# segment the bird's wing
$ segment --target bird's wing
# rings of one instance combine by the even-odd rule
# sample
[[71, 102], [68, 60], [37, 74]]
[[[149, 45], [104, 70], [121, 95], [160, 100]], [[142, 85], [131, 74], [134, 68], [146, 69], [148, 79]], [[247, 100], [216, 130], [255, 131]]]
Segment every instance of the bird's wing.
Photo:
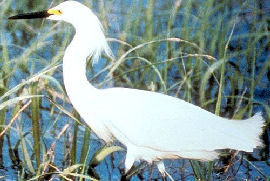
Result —
[[114, 136], [121, 141], [121, 137], [125, 136], [129, 140], [133, 143], [139, 146], [144, 146], [166, 151], [195, 150], [209, 150], [218, 149], [220, 141], [218, 137], [223, 126], [223, 120], [217, 120], [222, 118], [180, 99], [158, 93], [133, 89], [117, 88], [103, 90], [102, 95], [106, 112], [103, 119], [108, 120], [107, 125], [111, 129]]

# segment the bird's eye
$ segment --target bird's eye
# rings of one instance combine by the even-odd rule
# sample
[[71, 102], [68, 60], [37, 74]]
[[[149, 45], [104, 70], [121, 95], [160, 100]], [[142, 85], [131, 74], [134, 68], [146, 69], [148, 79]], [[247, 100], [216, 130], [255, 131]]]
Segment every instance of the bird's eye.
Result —
[[61, 15], [63, 13], [62, 10], [56, 9], [49, 9], [47, 12], [48, 14], [53, 15]]

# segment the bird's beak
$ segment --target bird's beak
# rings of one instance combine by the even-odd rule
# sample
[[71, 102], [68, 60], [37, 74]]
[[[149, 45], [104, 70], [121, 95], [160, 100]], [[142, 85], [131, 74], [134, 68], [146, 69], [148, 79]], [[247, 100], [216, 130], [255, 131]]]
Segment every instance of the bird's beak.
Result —
[[62, 14], [61, 10], [51, 9], [47, 10], [41, 11], [38, 12], [28, 13], [19, 14], [14, 16], [9, 17], [8, 19], [14, 20], [19, 19], [30, 19], [43, 18], [47, 18], [52, 15], [60, 15]]

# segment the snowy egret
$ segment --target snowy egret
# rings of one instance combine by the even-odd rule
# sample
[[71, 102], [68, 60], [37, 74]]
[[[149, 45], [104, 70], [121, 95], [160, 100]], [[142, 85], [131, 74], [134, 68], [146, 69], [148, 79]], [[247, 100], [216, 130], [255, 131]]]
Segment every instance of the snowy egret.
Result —
[[174, 97], [158, 93], [134, 89], [124, 88], [97, 89], [89, 83], [86, 77], [86, 59], [90, 54], [95, 62], [98, 60], [101, 52], [104, 51], [107, 55], [111, 56], [111, 51], [106, 41], [100, 21], [98, 19], [89, 8], [75, 1], [66, 1], [53, 8], [45, 11], [22, 14], [10, 17], [9, 19], [19, 19], [46, 18], [52, 20], [62, 20], [71, 24], [75, 27], [76, 32], [72, 41], [66, 50], [63, 59], [63, 74], [64, 84], [68, 95], [73, 105], [85, 121], [100, 138], [107, 142], [112, 141], [116, 139], [126, 146], [127, 150], [125, 165], [126, 170], [129, 170], [135, 161], [144, 160], [150, 163], [157, 161], [159, 170], [164, 174], [165, 171], [162, 159], [170, 159], [183, 158], [203, 160], [213, 160], [218, 157], [218, 150], [223, 149], [231, 149], [252, 152], [255, 147], [263, 145], [259, 137], [262, 132], [262, 128], [264, 120], [261, 114], [257, 114], [251, 118], [244, 120], [231, 120], [220, 117], [199, 107]]

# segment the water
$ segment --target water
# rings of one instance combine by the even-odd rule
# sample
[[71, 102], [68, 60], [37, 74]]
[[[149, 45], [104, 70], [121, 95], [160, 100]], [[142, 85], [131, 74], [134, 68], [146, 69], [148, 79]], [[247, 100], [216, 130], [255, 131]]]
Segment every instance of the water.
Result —
[[[127, 37], [127, 41], [135, 45], [146, 41], [145, 33], [144, 31], [147, 23], [143, 22], [144, 13], [147, 7], [147, 1], [143, 1], [142, 4], [128, 0], [124, 1], [105, 2], [105, 8], [109, 7], [107, 17], [108, 26], [107, 33], [110, 37], [120, 38], [124, 30], [127, 23], [135, 24], [138, 19], [142, 21], [136, 32], [132, 27], [126, 29], [124, 33]], [[43, 133], [43, 137], [44, 147], [48, 150], [63, 127], [67, 124], [71, 125], [67, 132], [57, 141], [55, 155], [55, 159], [54, 163], [60, 168], [65, 164], [66, 153], [70, 148], [72, 134], [74, 121], [55, 108], [50, 110], [51, 103], [46, 99], [42, 100], [43, 109], [41, 117], [41, 129]], [[173, 7], [175, 1], [165, 1], [157, 0], [155, 6], [153, 14], [154, 34], [153, 39], [168, 37], [185, 37], [185, 32], [181, 30], [188, 25], [193, 30], [190, 34], [190, 41], [197, 42], [192, 38], [199, 33], [195, 30], [201, 27], [198, 15], [200, 10], [197, 6], [190, 10], [194, 15], [186, 25], [183, 18], [186, 16], [185, 7], [181, 7], [175, 18], [172, 31], [168, 33], [166, 24], [169, 20]], [[18, 61], [27, 61], [25, 68], [29, 71], [16, 70], [10, 79], [9, 89], [13, 87], [25, 79], [29, 77], [30, 72], [37, 73], [51, 62], [55, 54], [64, 50], [59, 46], [65, 42], [65, 35], [74, 33], [70, 26], [62, 24], [58, 26], [57, 34], [46, 39], [48, 44], [40, 49], [35, 50], [24, 60], [18, 60], [10, 64], [10, 67], [17, 66]], [[246, 178], [253, 180], [259, 178], [263, 180], [262, 175], [257, 171], [259, 170], [266, 176], [270, 175], [269, 162], [269, 128], [264, 136], [266, 148], [260, 150], [256, 150], [252, 155], [244, 155], [244, 159], [251, 160], [249, 165], [247, 161], [241, 161], [241, 154], [238, 155], [228, 174], [223, 174], [216, 172], [213, 176], [214, 179], [225, 180], [229, 174], [232, 178], [242, 179]], [[39, 40], [45, 32], [50, 31], [51, 22], [44, 22], [33, 20], [27, 23], [34, 27], [32, 31], [28, 24], [20, 26], [15, 30], [8, 23], [5, 18], [2, 23], [10, 54], [10, 60], [25, 52], [32, 43]], [[247, 37], [239, 40], [238, 36], [248, 33], [252, 26], [252, 1], [249, 9], [240, 11], [246, 13], [244, 19], [239, 15], [239, 8], [241, 8], [241, 3], [234, 2], [234, 9], [231, 13], [237, 16], [236, 21], [237, 22], [230, 46], [229, 53], [232, 53], [240, 43], [242, 49], [247, 49], [249, 46]], [[119, 180], [123, 167], [123, 160], [125, 156], [125, 152], [121, 152], [108, 157], [95, 170], [103, 180]], [[166, 166], [169, 173], [177, 180], [183, 179], [188, 180], [194, 180], [193, 172], [189, 161], [185, 160], [178, 160], [174, 161], [166, 160]], [[17, 171], [23, 171], [20, 169], [15, 169], [10, 157], [7, 139], [4, 139], [3, 148], [4, 164], [4, 168], [0, 170], [0, 175], [4, 175], [6, 180], [15, 180], [18, 176]], [[262, 83], [257, 86], [254, 93], [254, 101], [262, 104], [269, 105], [269, 100], [270, 94], [269, 90], [270, 82], [266, 74], [264, 74], [261, 80]], [[24, 133], [30, 132], [25, 138], [29, 141], [29, 145], [33, 146], [33, 142], [31, 134], [31, 120], [28, 114], [22, 114], [21, 121], [21, 126]], [[146, 164], [144, 169], [140, 171], [138, 175], [131, 178], [131, 180], [140, 180], [140, 178], [160, 178], [156, 168], [146, 167]], [[261, 69], [269, 58], [269, 50], [264, 49], [257, 61], [261, 63], [256, 65], [255, 76], [259, 75]], [[240, 65], [240, 70], [246, 77], [250, 77], [250, 71], [245, 64], [245, 60], [250, 57], [243, 55], [242, 59], [232, 58], [231, 61]], [[177, 80], [184, 78], [179, 73], [179, 69], [177, 65], [172, 67], [167, 81], [170, 86]], [[88, 161], [103, 143], [92, 134]], [[78, 139], [77, 160], [79, 160], [80, 152], [83, 142], [84, 127], [79, 126], [78, 135]], [[16, 127], [10, 133], [11, 147], [14, 148], [20, 139], [16, 130], [17, 124], [13, 126]], [[263, 19], [269, 17], [269, 12], [270, 4], [268, 0], [262, 1], [262, 15]], [[162, 60], [166, 58], [166, 52], [162, 51], [166, 47], [166, 43], [158, 45], [158, 52], [157, 61]], [[95, 71], [89, 71], [90, 78], [106, 66], [108, 62], [103, 62], [93, 66]], [[56, 78], [57, 83], [62, 84], [61, 67], [52, 76]], [[105, 79], [107, 71], [92, 81], [96, 85]], [[56, 98], [56, 102], [60, 105], [64, 105], [67, 110], [72, 112], [72, 106]], [[120, 44], [111, 43], [115, 56], [119, 53]], [[126, 82], [116, 79], [114, 84], [129, 87], [131, 86]], [[213, 23], [218, 18], [223, 15], [218, 12], [209, 18]], [[100, 12], [98, 3], [96, 0], [93, 4], [94, 12]], [[254, 113], [265, 109], [260, 105], [254, 105]], [[179, 97], [184, 98], [188, 97], [184, 91], [180, 91]], [[151, 76], [145, 75], [144, 82], [150, 83]], [[227, 23], [231, 20], [227, 9], [225, 18]], [[218, 46], [213, 53], [214, 57], [219, 57]], [[224, 94], [230, 94], [231, 86], [226, 87]], [[11, 119], [11, 108], [6, 117], [7, 122]], [[174, 88], [167, 94], [174, 95], [178, 88]], [[220, 162], [216, 162], [215, 168], [225, 166]], [[131, 10], [132, 6], [136, 6], [131, 15], [129, 17], [129, 10]], [[134, 85], [145, 90], [146, 85]], [[126, 66], [133, 66], [133, 61], [129, 61]], [[19, 148], [19, 157], [23, 158], [20, 146]], [[206, 44], [204, 49], [210, 49], [211, 45]], [[139, 81], [139, 77], [135, 75], [134, 82]], [[166, 66], [162, 64], [157, 68], [162, 69]], [[15, 37], [11, 35], [10, 31], [15, 31]], [[102, 85], [106, 88], [110, 86], [110, 83]], [[216, 89], [214, 87], [212, 97], [215, 96]], [[50, 86], [57, 90], [57, 84]], [[251, 86], [245, 81], [246, 87], [248, 88]], [[188, 5], [186, 2], [182, 2], [182, 6]], [[258, 50], [262, 49], [261, 45], [258, 45]], [[31, 7], [21, 9], [31, 10]], [[136, 12], [140, 7], [142, 12]], [[176, 45], [178, 49], [182, 45]], [[192, 103], [196, 103], [195, 97]], [[211, 35], [205, 34], [206, 38]], [[228, 31], [226, 37], [230, 36]], [[266, 38], [261, 41], [270, 40]], [[66, 45], [70, 40], [69, 38], [66, 42]], [[29, 147], [30, 154], [32, 149]], [[197, 1], [201, 3], [205, 1]], [[15, 11], [14, 7], [11, 11]], [[158, 92], [160, 90], [157, 85]], [[226, 106], [225, 102], [222, 106]], [[241, 95], [242, 90], [239, 90]]]

